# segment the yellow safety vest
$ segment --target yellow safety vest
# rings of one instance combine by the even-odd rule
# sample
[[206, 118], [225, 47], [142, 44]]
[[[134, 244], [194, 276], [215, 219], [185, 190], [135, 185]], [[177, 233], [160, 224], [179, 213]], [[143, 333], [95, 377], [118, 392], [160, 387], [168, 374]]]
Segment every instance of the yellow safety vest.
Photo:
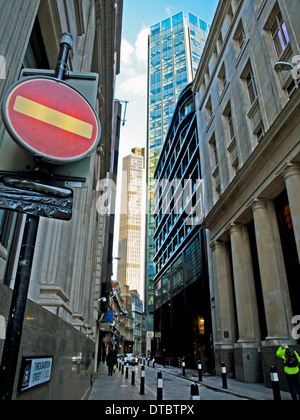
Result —
[[[285, 373], [291, 375], [299, 373], [299, 367], [291, 367], [285, 366], [284, 369]], [[285, 352], [285, 350], [290, 347], [286, 346], [285, 349], [279, 348], [276, 354], [277, 356], [278, 357], [283, 359], [284, 361], [284, 363], [286, 363]], [[298, 359], [300, 365], [300, 358], [296, 351], [295, 353]]]

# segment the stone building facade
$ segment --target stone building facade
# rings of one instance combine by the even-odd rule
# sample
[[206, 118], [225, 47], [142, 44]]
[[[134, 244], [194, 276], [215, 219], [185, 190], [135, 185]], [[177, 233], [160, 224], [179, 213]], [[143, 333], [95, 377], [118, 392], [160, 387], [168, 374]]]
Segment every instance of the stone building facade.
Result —
[[[94, 72], [99, 74], [99, 84], [95, 95], [97, 99], [96, 110], [100, 118], [102, 131], [100, 145], [91, 157], [89, 188], [75, 189], [72, 221], [68, 222], [40, 218], [31, 279], [20, 356], [53, 355], [55, 362], [50, 383], [18, 397], [20, 399], [80, 399], [86, 396], [91, 384], [91, 377], [96, 367], [99, 336], [99, 302], [103, 288], [107, 287], [111, 277], [112, 257], [109, 252], [112, 248], [112, 220], [97, 212], [96, 204], [99, 193], [97, 186], [99, 180], [107, 177], [114, 180], [113, 168], [117, 168], [118, 148], [118, 136], [120, 125], [120, 104], [114, 104], [115, 77], [119, 72], [123, 0], [89, 0], [64, 2], [60, 0], [16, 0], [0, 2], [0, 54], [4, 59], [5, 66], [1, 69], [0, 96], [1, 102], [6, 91], [18, 78], [23, 67], [54, 70], [57, 62], [60, 40], [63, 32], [70, 32], [73, 37], [73, 48], [69, 59], [68, 70], [79, 72]], [[5, 337], [5, 326], [8, 316], [9, 306], [23, 233], [25, 216], [1, 211], [0, 256], [1, 275], [0, 280], [0, 317], [1, 323], [0, 350], [1, 354]], [[4, 127], [0, 116], [0, 129], [2, 134]], [[19, 371], [18, 365], [16, 383]]]
[[274, 71], [275, 63], [281, 61], [297, 64], [296, 58], [299, 54], [300, 32], [298, 21], [300, 17], [299, 3], [295, 0], [288, 1], [278, 0], [220, 0], [209, 37], [194, 82], [196, 98], [202, 174], [205, 184], [205, 215], [204, 226], [207, 230], [210, 271], [210, 284], [216, 369], [220, 374], [220, 361], [226, 362], [228, 372], [239, 380], [247, 382], [270, 381], [270, 365], [275, 364], [282, 372], [282, 365], [276, 361], [275, 352], [281, 342], [297, 345], [293, 317], [300, 314], [300, 285], [299, 281], [300, 237], [300, 156], [299, 77], [296, 66], [292, 71]]

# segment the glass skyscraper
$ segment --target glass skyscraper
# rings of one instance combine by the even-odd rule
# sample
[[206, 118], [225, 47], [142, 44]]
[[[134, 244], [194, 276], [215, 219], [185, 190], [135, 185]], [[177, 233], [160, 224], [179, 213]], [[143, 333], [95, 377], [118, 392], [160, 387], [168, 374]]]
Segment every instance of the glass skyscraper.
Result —
[[182, 12], [150, 27], [148, 61], [148, 137], [147, 141], [148, 153], [148, 227], [147, 262], [147, 312], [152, 314], [154, 293], [153, 286], [153, 281], [155, 274], [154, 260], [155, 250], [154, 236], [155, 226], [153, 211], [155, 207], [154, 196], [155, 183], [154, 176], [155, 167], [168, 131], [169, 125], [174, 112], [177, 100], [182, 91], [194, 78], [210, 29], [210, 25], [189, 12], [186, 16]]

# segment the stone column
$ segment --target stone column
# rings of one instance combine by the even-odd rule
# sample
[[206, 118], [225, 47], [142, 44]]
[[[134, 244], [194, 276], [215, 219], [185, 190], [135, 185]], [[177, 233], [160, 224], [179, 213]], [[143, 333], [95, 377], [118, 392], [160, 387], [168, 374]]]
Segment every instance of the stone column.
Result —
[[286, 185], [289, 202], [293, 224], [293, 226], [298, 254], [299, 261], [300, 263], [300, 166], [295, 164], [290, 163], [286, 167], [283, 173], [283, 175]]
[[212, 252], [212, 263], [213, 267], [212, 271], [213, 281], [213, 296], [215, 300], [213, 307], [215, 316], [214, 335], [215, 339], [214, 348], [215, 346], [216, 371], [217, 375], [221, 375], [221, 362], [225, 362], [227, 369], [228, 376], [234, 376], [234, 344], [236, 341], [236, 326], [234, 302], [229, 250], [227, 244], [216, 240], [211, 246]]
[[248, 231], [246, 227], [241, 224], [233, 224], [230, 228], [234, 282], [238, 323], [239, 339], [235, 346], [234, 356], [236, 379], [243, 382], [256, 382], [261, 380], [262, 376], [262, 370], [261, 357], [259, 352], [260, 344], [260, 331], [256, 295], [251, 253]]
[[236, 329], [234, 311], [234, 306], [231, 274], [229, 253], [225, 243], [217, 241], [212, 244], [213, 258], [213, 270], [216, 304], [216, 324], [217, 330], [216, 343], [230, 345], [232, 346], [236, 339]]
[[267, 200], [254, 200], [252, 207], [254, 217], [256, 238], [260, 271], [265, 311], [268, 333], [266, 340], [289, 340], [288, 324], [287, 315], [287, 309], [286, 288], [283, 282], [286, 277], [281, 263], [282, 257], [282, 251], [279, 236], [274, 231], [275, 225], [271, 220], [267, 205]]
[[258, 343], [260, 339], [257, 304], [251, 255], [247, 228], [240, 224], [233, 224], [230, 228], [234, 281], [236, 301], [238, 322], [239, 338], [238, 343]]

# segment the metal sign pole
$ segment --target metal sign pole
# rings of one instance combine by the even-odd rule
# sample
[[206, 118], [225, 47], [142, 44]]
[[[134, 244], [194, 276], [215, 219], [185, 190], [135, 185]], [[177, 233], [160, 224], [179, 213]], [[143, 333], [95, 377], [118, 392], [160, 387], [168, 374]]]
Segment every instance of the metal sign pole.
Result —
[[71, 34], [69, 33], [64, 33], [62, 36], [60, 44], [60, 50], [57, 64], [55, 72], [55, 77], [61, 80], [64, 80], [65, 75], [67, 66], [67, 63], [70, 51], [72, 47], [72, 41], [73, 39]]
[[7, 329], [0, 370], [0, 400], [11, 400], [12, 398], [16, 372], [20, 346], [23, 326], [26, 303], [30, 280], [31, 270], [37, 233], [39, 218], [32, 216], [27, 216], [18, 267], [16, 276]]

